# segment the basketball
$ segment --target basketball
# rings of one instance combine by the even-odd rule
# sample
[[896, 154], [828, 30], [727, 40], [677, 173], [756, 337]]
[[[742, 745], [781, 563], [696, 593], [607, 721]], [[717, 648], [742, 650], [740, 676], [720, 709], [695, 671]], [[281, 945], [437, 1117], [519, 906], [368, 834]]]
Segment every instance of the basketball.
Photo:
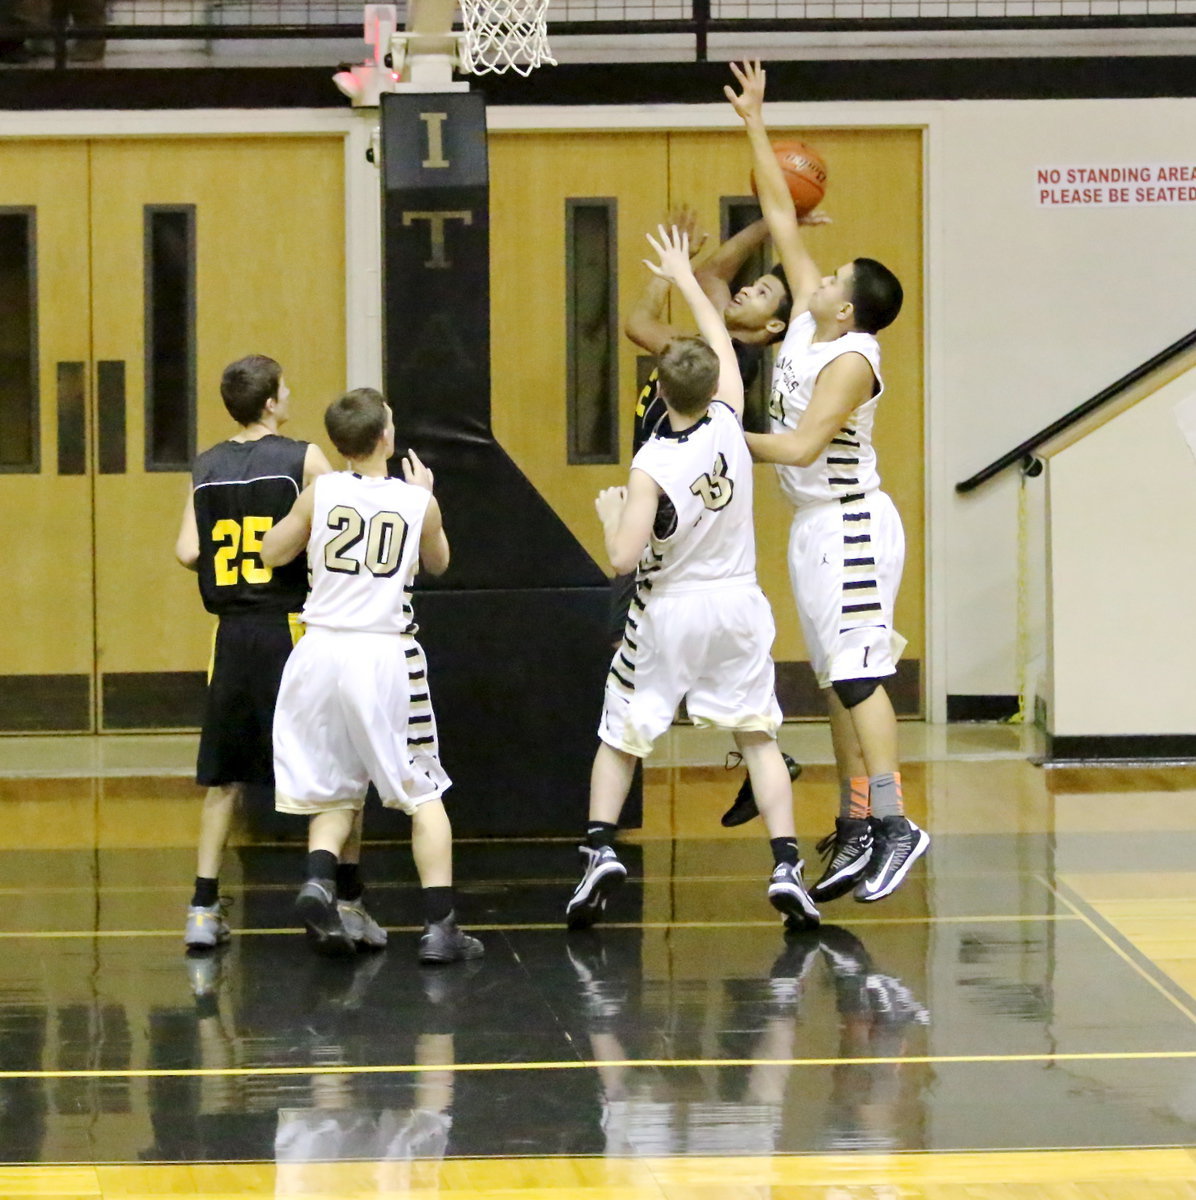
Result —
[[[826, 164], [813, 148], [798, 140], [788, 140], [773, 143], [773, 148], [779, 163], [798, 216], [804, 216], [816, 208], [824, 196], [827, 177]], [[754, 174], [751, 189], [756, 192]]]

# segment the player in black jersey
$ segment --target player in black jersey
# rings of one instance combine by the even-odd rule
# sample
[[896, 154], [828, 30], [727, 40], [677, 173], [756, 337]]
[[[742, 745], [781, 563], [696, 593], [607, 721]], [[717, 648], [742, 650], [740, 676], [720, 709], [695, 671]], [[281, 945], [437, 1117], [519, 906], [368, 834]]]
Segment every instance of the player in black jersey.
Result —
[[206, 950], [228, 940], [229, 933], [217, 877], [233, 814], [248, 783], [273, 787], [272, 722], [280, 674], [300, 629], [293, 617], [301, 609], [307, 592], [307, 574], [304, 560], [273, 570], [262, 563], [259, 553], [264, 532], [288, 513], [297, 495], [317, 476], [332, 469], [319, 446], [281, 436], [278, 429], [290, 416], [290, 394], [277, 361], [255, 354], [232, 363], [223, 373], [220, 395], [240, 431], [197, 456], [176, 546], [178, 562], [198, 573], [201, 597], [206, 608], [218, 618], [197, 767], [197, 783], [208, 788], [202, 811], [195, 890], [186, 916], [185, 943], [189, 950]]
[[[778, 265], [732, 294], [731, 283], [751, 255], [768, 239], [768, 224], [760, 218], [719, 245], [693, 272], [705, 293], [723, 315], [746, 388], [750, 387], [761, 367], [766, 347], [783, 336], [790, 316], [791, 300], [783, 271]], [[653, 273], [626, 321], [623, 329], [628, 338], [649, 353], [658, 356], [680, 331], [663, 317], [670, 283]], [[654, 369], [638, 398], [633, 425], [633, 455], [651, 437], [667, 414]], [[617, 576], [612, 582], [611, 637], [616, 646], [621, 640], [631, 599], [635, 592], [635, 575]], [[721, 820], [728, 827], [745, 823], [759, 814], [749, 779], [746, 774], [736, 798]], [[689, 235], [692, 255], [699, 252], [706, 238], [694, 234], [694, 215], [685, 207], [672, 217], [672, 224]], [[744, 428], [767, 431], [766, 413], [750, 413], [745, 406]], [[792, 780], [802, 772], [799, 764], [787, 755], [783, 755]], [[801, 219], [806, 224], [823, 224], [828, 218], [816, 211]], [[733, 751], [727, 765], [738, 765], [740, 757]]]

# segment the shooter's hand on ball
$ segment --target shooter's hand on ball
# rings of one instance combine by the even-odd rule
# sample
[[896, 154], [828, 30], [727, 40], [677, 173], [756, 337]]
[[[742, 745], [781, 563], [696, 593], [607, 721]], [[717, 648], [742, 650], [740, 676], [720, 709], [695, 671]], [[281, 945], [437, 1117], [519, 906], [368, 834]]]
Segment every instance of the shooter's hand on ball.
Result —
[[402, 460], [402, 473], [406, 482], [424, 488], [430, 492], [433, 492], [434, 476], [430, 469], [422, 463], [415, 451], [412, 448]]
[[657, 276], [675, 283], [694, 275], [690, 261], [689, 240], [688, 233], [675, 227], [667, 231], [662, 224], [658, 229], [659, 242], [650, 234], [646, 235], [648, 241], [660, 260], [659, 265], [648, 259], [643, 260], [646, 266]]
[[739, 116], [746, 122], [762, 119], [762, 109], [765, 91], [766, 74], [758, 61], [745, 63], [741, 66], [733, 62], [728, 65], [742, 88], [741, 94], [737, 94], [730, 85], [725, 86], [724, 93]]

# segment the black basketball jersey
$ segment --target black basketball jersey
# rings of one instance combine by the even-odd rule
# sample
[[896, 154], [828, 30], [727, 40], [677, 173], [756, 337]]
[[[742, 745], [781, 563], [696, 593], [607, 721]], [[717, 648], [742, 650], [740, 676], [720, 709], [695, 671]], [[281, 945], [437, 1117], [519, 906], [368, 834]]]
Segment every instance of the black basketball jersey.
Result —
[[[654, 368], [638, 398], [633, 426], [633, 456], [653, 436], [660, 430], [667, 419], [666, 407], [658, 389], [658, 370]], [[758, 374], [763, 355], [763, 348], [731, 340], [746, 390]], [[758, 431], [768, 431], [766, 427]]]
[[307, 592], [307, 563], [303, 554], [283, 567], [268, 568], [261, 561], [259, 555], [263, 534], [288, 513], [303, 487], [304, 462], [308, 443], [276, 435], [269, 435], [250, 442], [224, 441], [197, 456], [192, 472], [194, 505], [199, 538], [198, 580], [204, 605], [211, 612], [222, 615], [250, 612], [299, 612]]

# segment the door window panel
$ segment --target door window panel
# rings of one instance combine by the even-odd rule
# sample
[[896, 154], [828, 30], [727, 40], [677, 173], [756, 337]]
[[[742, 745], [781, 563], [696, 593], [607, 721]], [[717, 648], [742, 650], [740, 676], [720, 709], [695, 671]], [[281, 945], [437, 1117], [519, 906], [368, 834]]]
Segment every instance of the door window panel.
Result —
[[36, 222], [35, 211], [30, 208], [0, 208], [0, 471], [34, 473], [39, 470], [39, 425], [38, 414], [35, 235]]

